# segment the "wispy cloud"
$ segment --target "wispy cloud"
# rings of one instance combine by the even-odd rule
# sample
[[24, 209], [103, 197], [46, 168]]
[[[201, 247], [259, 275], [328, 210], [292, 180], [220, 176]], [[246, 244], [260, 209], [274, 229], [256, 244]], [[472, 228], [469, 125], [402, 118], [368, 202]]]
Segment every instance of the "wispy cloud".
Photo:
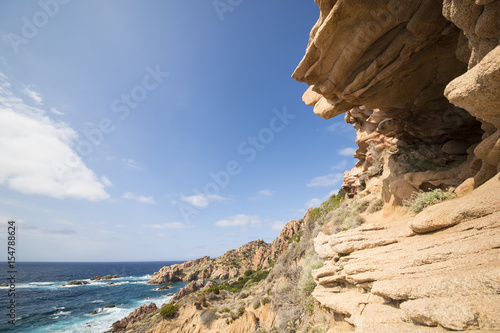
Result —
[[256, 215], [252, 216], [247, 215], [243, 214], [239, 214], [237, 215], [228, 217], [227, 219], [220, 220], [214, 223], [218, 227], [235, 227], [254, 226], [259, 226], [262, 222], [260, 217]]
[[[76, 198], [96, 201], [108, 199], [109, 195], [105, 192], [104, 185], [73, 150], [74, 144], [78, 137], [77, 133], [66, 124], [52, 121], [49, 117], [44, 115], [44, 110], [29, 106], [12, 92], [5, 76], [0, 76], [0, 154], [2, 158], [0, 165], [0, 184], [22, 193], [43, 195], [58, 198]], [[36, 101], [39, 96], [33, 93], [31, 97]]]
[[265, 198], [272, 197], [276, 192], [271, 190], [265, 189], [263, 190], [258, 191], [256, 195], [251, 197], [250, 196], [250, 200], [257, 200]]
[[53, 106], [50, 110], [51, 112], [57, 115], [64, 115], [64, 113], [58, 110], [54, 107]]
[[340, 173], [332, 173], [324, 176], [320, 176], [313, 179], [307, 184], [307, 187], [330, 187], [335, 185], [339, 183], [343, 179], [343, 175]]
[[276, 221], [271, 224], [271, 228], [274, 230], [281, 231], [286, 224], [286, 222], [278, 221]]
[[331, 167], [332, 170], [345, 170], [345, 169], [347, 166], [347, 160], [344, 160], [340, 161], [340, 162], [336, 164]]
[[43, 100], [40, 93], [34, 90], [29, 86], [28, 86], [24, 88], [23, 93], [31, 98], [37, 105], [41, 105], [43, 104]]
[[349, 132], [350, 130], [354, 131], [352, 127], [353, 126], [351, 126], [344, 122], [333, 122], [332, 124], [327, 127], [324, 131], [338, 134], [341, 134]]
[[151, 196], [148, 197], [140, 195], [135, 194], [132, 192], [125, 192], [124, 194], [123, 192], [122, 198], [129, 200], [133, 200], [139, 203], [154, 204], [156, 203], [153, 197]]
[[322, 202], [323, 201], [317, 198], [313, 198], [306, 203], [306, 207], [308, 208], [319, 207], [321, 204]]
[[134, 160], [129, 158], [130, 159], [122, 159], [122, 162], [124, 166], [131, 169], [135, 169], [143, 171], [145, 170], [145, 166], [139, 163]]
[[105, 176], [103, 176], [105, 175], [101, 176], [101, 182], [107, 187], [112, 187], [113, 185], [111, 181]]
[[211, 202], [222, 201], [226, 200], [228, 199], [218, 195], [212, 195], [196, 194], [198, 195], [187, 196], [181, 195], [181, 201], [185, 202], [195, 207], [200, 208], [204, 208], [208, 206]]
[[356, 151], [357, 149], [353, 147], [345, 147], [347, 148], [343, 148], [338, 151], [339, 155], [344, 156], [352, 157]]
[[169, 223], [155, 224], [147, 225], [143, 225], [141, 226], [145, 228], [156, 229], [190, 229], [194, 227], [181, 222], [170, 222]]

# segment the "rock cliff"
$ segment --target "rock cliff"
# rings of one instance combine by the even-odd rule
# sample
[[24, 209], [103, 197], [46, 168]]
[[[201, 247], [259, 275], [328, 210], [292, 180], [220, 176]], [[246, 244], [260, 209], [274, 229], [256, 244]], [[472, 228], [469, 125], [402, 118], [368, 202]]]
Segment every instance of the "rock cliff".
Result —
[[[427, 1], [367, 1], [319, 0], [320, 18], [312, 30], [306, 53], [292, 77], [311, 86], [303, 96], [304, 103], [314, 106], [314, 113], [326, 119], [345, 113], [345, 120], [356, 128], [358, 149], [353, 157], [360, 159], [354, 169], [345, 173], [343, 188], [350, 197], [370, 199], [382, 198], [386, 204], [383, 212], [367, 218], [367, 223], [357, 229], [330, 235], [321, 232], [315, 240], [315, 250], [326, 262], [323, 267], [312, 272], [317, 284], [313, 296], [325, 307], [331, 310], [357, 332], [429, 332], [449, 330], [469, 330], [492, 331], [500, 329], [499, 279], [500, 161], [500, 1], [461, 0]], [[438, 188], [456, 193], [460, 198], [428, 208], [416, 216], [394, 211], [416, 193]]]

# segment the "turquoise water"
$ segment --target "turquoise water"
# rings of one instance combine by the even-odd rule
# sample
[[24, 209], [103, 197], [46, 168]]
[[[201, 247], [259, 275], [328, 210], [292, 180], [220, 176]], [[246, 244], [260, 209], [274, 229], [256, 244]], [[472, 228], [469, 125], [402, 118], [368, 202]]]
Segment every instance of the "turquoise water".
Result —
[[[69, 332], [76, 332], [95, 333], [108, 331], [112, 323], [123, 318], [140, 305], [154, 302], [159, 307], [171, 298], [168, 294], [178, 292], [186, 283], [172, 283], [173, 289], [162, 291], [155, 290], [158, 286], [150, 285], [146, 283], [153, 273], [161, 268], [178, 262], [147, 262], [139, 263], [16, 263], [15, 304], [16, 316], [15, 325], [9, 324], [9, 303], [12, 297], [8, 296], [9, 288], [0, 288], [0, 332], [52, 332], [56, 333]], [[118, 278], [110, 280], [90, 281], [93, 276], [102, 275], [118, 274]], [[90, 285], [72, 286], [61, 286], [72, 280], [82, 280], [90, 282]], [[0, 271], [3, 276], [1, 283], [8, 282], [7, 265], [0, 265]], [[115, 308], [102, 309], [105, 305], [115, 304]], [[107, 285], [112, 280], [116, 285]], [[90, 314], [95, 310], [99, 312], [94, 315]]]

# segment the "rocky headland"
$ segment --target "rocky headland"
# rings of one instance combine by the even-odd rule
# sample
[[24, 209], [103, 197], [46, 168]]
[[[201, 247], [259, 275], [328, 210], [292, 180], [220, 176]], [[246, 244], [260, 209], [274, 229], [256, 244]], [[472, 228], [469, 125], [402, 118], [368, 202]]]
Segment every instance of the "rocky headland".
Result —
[[160, 284], [178, 281], [195, 281], [167, 304], [138, 312], [114, 330], [132, 332], [393, 332], [500, 331], [500, 0], [396, 0], [380, 1], [316, 0], [321, 15], [311, 32], [305, 55], [292, 77], [311, 86], [302, 96], [305, 103], [314, 107], [315, 114], [326, 119], [341, 115], [357, 130], [356, 167], [345, 173], [342, 190], [298, 220], [289, 222], [271, 245], [256, 240], [214, 259], [206, 257], [182, 264], [163, 268], [152, 277], [150, 283]]

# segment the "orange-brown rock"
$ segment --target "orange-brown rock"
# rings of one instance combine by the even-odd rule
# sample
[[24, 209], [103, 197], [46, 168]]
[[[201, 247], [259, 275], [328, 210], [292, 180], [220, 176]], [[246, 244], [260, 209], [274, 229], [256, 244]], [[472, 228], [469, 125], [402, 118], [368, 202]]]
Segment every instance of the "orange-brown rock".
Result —
[[151, 303], [148, 305], [144, 304], [137, 308], [125, 318], [112, 324], [112, 328], [111, 332], [116, 333], [120, 332], [124, 332], [132, 327], [136, 323], [140, 321], [157, 312], [158, 309], [155, 303]]

